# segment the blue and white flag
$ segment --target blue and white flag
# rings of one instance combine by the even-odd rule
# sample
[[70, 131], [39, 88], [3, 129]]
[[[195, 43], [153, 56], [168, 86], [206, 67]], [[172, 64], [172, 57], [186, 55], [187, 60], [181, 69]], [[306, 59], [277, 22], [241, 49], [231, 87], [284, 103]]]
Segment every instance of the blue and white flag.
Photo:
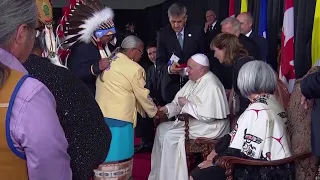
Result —
[[265, 37], [263, 38], [267, 38], [267, 11], [268, 1], [266, 0], [260, 0], [260, 9], [259, 22], [259, 26], [258, 33], [259, 35]]

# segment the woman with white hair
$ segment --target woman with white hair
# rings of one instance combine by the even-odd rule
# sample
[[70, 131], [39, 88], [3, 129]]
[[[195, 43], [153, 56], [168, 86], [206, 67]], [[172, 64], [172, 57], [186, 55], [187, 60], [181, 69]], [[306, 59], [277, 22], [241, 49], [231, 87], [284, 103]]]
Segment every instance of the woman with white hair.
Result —
[[37, 14], [36, 1], [28, 0], [1, 0], [0, 3], [0, 100], [0, 116], [1, 120], [0, 127], [0, 169], [1, 179], [12, 180], [72, 180], [72, 173], [70, 167], [70, 158], [67, 152], [68, 144], [56, 113], [56, 103], [54, 97], [46, 86], [36, 79], [29, 77], [28, 72], [22, 65], [27, 59], [31, 52], [36, 34], [37, 22]]
[[144, 50], [143, 43], [138, 37], [130, 35], [123, 40], [120, 48], [117, 48], [110, 57], [111, 62], [110, 67], [111, 68], [104, 71], [97, 80], [96, 85], [96, 99], [104, 115], [106, 124], [110, 127], [112, 138], [109, 152], [104, 164], [102, 164], [96, 172], [96, 177], [102, 177], [109, 178], [111, 177], [127, 179], [131, 177], [132, 159], [134, 152], [134, 127], [136, 126], [137, 112], [141, 114], [144, 118], [147, 115], [151, 118], [155, 117], [157, 113], [157, 108], [153, 102], [149, 95], [149, 90], [145, 88], [145, 70], [137, 63], [139, 62]]
[[[201, 163], [196, 170], [191, 173], [191, 179], [200, 180], [212, 179], [214, 177], [219, 180], [226, 179], [225, 174], [225, 169], [218, 167], [214, 165], [218, 158], [222, 156], [234, 156], [246, 159], [252, 159], [264, 161], [270, 161], [283, 159], [291, 156], [290, 144], [286, 126], [287, 120], [284, 109], [277, 99], [273, 94], [276, 88], [277, 80], [276, 74], [270, 66], [264, 62], [260, 61], [252, 61], [245, 64], [240, 70], [237, 81], [237, 84], [242, 95], [249, 99], [252, 102], [239, 118], [235, 127], [231, 133], [225, 136], [219, 141], [214, 149], [207, 158], [207, 160]], [[236, 166], [235, 170], [236, 174], [234, 175], [235, 179], [239, 178], [254, 177], [258, 179], [287, 179], [293, 171], [287, 171], [289, 166], [292, 170], [293, 166], [289, 165], [282, 165], [277, 168], [272, 167], [268, 167], [259, 172], [259, 167], [241, 166]]]

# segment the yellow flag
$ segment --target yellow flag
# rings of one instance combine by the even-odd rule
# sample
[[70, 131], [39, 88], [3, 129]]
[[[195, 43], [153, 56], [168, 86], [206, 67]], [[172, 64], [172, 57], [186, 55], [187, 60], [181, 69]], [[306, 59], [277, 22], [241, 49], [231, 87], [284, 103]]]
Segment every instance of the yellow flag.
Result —
[[241, 12], [240, 10], [241, 13], [249, 11], [248, 10], [248, 0], [241, 0]]
[[312, 36], [312, 62], [313, 66], [319, 59], [320, 61], [320, 0], [317, 0], [316, 5], [314, 17], [313, 31]]

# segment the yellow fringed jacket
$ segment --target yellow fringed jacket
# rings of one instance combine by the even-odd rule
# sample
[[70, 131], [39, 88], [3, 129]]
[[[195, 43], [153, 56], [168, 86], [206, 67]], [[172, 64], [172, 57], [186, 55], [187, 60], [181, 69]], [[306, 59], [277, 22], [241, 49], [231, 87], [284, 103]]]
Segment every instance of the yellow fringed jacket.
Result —
[[149, 90], [145, 88], [145, 72], [143, 68], [137, 63], [130, 59], [122, 53], [117, 53], [116, 58], [111, 64], [111, 68], [103, 73], [101, 78], [98, 76], [96, 83], [96, 99], [103, 113], [104, 117], [116, 119], [133, 123], [135, 128], [138, 111], [143, 117], [145, 117], [145, 111], [149, 117], [154, 117], [157, 111], [157, 108], [153, 102], [149, 95]]

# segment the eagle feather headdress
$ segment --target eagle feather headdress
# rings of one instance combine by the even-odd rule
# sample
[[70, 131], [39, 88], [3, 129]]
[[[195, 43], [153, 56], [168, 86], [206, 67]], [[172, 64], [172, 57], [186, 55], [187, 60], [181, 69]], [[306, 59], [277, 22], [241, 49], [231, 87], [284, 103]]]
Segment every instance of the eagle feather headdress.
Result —
[[36, 2], [38, 13], [38, 23], [37, 38], [41, 39], [44, 52], [43, 52], [42, 56], [45, 57], [49, 58], [51, 62], [52, 63], [58, 66], [64, 67], [62, 64], [57, 52], [58, 46], [57, 48], [58, 42], [57, 44], [56, 39], [52, 25], [53, 20], [52, 11], [52, 4], [50, 0], [36, 0]]
[[116, 33], [115, 27], [113, 22], [114, 14], [112, 9], [104, 6], [99, 0], [79, 0], [72, 4], [70, 6], [69, 14], [65, 15], [65, 23], [63, 31], [65, 38], [63, 42], [67, 49], [70, 49], [75, 43], [80, 42], [88, 43], [92, 41], [98, 44], [101, 37], [105, 35], [111, 35]]

